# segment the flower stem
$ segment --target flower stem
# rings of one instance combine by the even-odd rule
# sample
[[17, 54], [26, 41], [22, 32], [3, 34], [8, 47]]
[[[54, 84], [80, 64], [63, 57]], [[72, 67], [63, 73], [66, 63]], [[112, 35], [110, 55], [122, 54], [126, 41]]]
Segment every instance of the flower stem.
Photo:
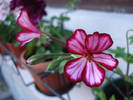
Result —
[[[128, 33], [131, 31], [133, 31], [133, 30], [129, 30], [126, 32], [126, 38], [127, 50], [127, 57], [128, 57], [130, 52], [129, 49], [129, 44]], [[127, 64], [126, 76], [128, 76], [129, 72], [130, 64], [128, 61]]]
[[124, 93], [123, 93], [117, 85], [113, 83], [110, 79], [106, 77], [107, 81], [109, 81], [113, 87], [117, 90], [122, 97], [125, 97]]
[[[126, 33], [126, 38], [127, 50], [127, 57], [128, 57], [130, 53], [129, 48], [129, 40], [128, 35], [130, 31], [133, 31], [133, 30], [128, 30]], [[127, 60], [127, 64], [126, 75], [125, 77], [128, 77], [129, 74], [130, 64]], [[129, 91], [129, 87], [127, 82], [126, 85], [126, 90]], [[128, 98], [125, 98], [125, 100], [128, 100]]]
[[32, 56], [29, 58], [27, 60], [28, 63], [34, 63], [41, 62], [42, 59], [45, 60], [48, 58], [50, 59], [51, 58], [54, 56], [70, 56], [72, 54], [68, 53], [52, 53], [50, 54], [41, 54]]
[[47, 36], [52, 40], [59, 43], [64, 47], [65, 47], [66, 43], [63, 41], [57, 38], [50, 35], [46, 33], [43, 33], [44, 36]]

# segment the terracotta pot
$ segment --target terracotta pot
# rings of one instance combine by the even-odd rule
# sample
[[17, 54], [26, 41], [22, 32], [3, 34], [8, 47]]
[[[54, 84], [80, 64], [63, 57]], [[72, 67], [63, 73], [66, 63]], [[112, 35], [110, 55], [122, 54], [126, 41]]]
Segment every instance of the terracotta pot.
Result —
[[[64, 74], [54, 73], [53, 73], [49, 75], [43, 79], [45, 82], [49, 84], [49, 86], [59, 93], [62, 94], [67, 92], [76, 84], [72, 82], [71, 82], [66, 78]], [[53, 96], [55, 95], [50, 91], [49, 92], [48, 88], [43, 85], [40, 81], [41, 77], [44, 73], [43, 73], [39, 75], [33, 74], [32, 72], [32, 75], [34, 78], [36, 85], [40, 91], [48, 95]], [[45, 62], [40, 64], [34, 65], [33, 64], [32, 69], [38, 72], [42, 72], [46, 70], [48, 65], [50, 62]]]
[[[51, 87], [59, 93], [62, 94], [67, 92], [76, 84], [72, 82], [71, 82], [66, 78], [64, 74], [54, 73], [52, 74], [51, 74], [48, 76], [44, 78], [45, 82], [47, 82], [50, 86]], [[24, 60], [24, 56], [27, 51], [27, 49], [23, 47], [17, 47], [10, 43], [6, 43], [5, 45], [7, 49], [8, 49], [18, 58], [22, 61], [22, 62], [27, 63], [25, 59]], [[53, 96], [55, 95], [50, 91], [42, 84], [40, 80], [42, 75], [44, 74], [44, 73], [37, 75], [33, 73], [31, 73], [33, 77], [37, 88], [42, 92], [48, 95]], [[46, 70], [48, 65], [51, 62], [45, 62], [38, 64], [34, 65], [30, 65], [33, 70], [37, 72], [41, 72], [40, 73], [45, 71]], [[27, 68], [23, 65], [17, 62], [16, 61], [16, 65], [22, 69], [23, 69]], [[5, 54], [7, 53], [4, 53], [2, 49], [1, 48], [2, 53]]]
[[[72, 82], [71, 82], [66, 78], [64, 74], [54, 73], [53, 73], [49, 75], [43, 79], [48, 85], [49, 83], [49, 86], [59, 93], [62, 94], [68, 92], [71, 88], [72, 90], [72, 87], [76, 84]], [[42, 73], [38, 75], [36, 74], [31, 72], [32, 75], [34, 79], [37, 89], [41, 91], [39, 92], [41, 92], [47, 95], [52, 96], [56, 96], [50, 91], [49, 90], [46, 86], [44, 86], [40, 80], [41, 80], [41, 75], [42, 77], [45, 73], [44, 72], [47, 68], [48, 64], [52, 61], [46, 61], [48, 62], [44, 62], [39, 64], [34, 65], [30, 65], [31, 69], [35, 71], [36, 72]], [[25, 54], [27, 50], [26, 50], [22, 52], [21, 57], [21, 61], [24, 61], [26, 64], [26, 60], [24, 58], [24, 54]], [[25, 68], [25, 67], [21, 65], [21, 68]]]
[[[14, 46], [14, 45], [10, 43], [6, 43], [5, 46], [8, 50], [12, 52], [12, 54], [13, 54], [19, 59], [21, 59], [21, 56], [25, 54], [25, 53], [28, 49], [24, 47]], [[0, 48], [0, 54], [7, 55], [7, 52], [6, 54], [2, 48]], [[17, 62], [15, 62], [17, 66], [21, 68], [22, 69], [24, 69], [24, 66], [21, 66], [21, 64]], [[24, 62], [24, 61], [23, 60], [23, 62]]]

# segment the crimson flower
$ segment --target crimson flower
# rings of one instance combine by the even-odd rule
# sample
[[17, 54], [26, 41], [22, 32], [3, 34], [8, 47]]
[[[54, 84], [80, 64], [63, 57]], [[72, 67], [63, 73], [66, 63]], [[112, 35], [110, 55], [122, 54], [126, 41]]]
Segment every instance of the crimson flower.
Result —
[[18, 26], [22, 28], [23, 29], [25, 30], [21, 32], [20, 32], [16, 35], [16, 39], [19, 43], [20, 41], [20, 46], [24, 46], [27, 42], [33, 41], [32, 40], [40, 37], [41, 33], [41, 31], [37, 28], [36, 27], [36, 26], [32, 24], [30, 20], [26, 10], [24, 9], [23, 9], [20, 14], [20, 15], [17, 20], [17, 22]]
[[85, 31], [81, 29], [77, 29], [74, 33], [67, 41], [66, 48], [67, 46], [68, 51], [74, 54], [77, 54], [82, 56], [78, 58], [77, 58], [66, 63], [64, 70], [66, 75], [71, 81], [76, 82], [84, 81], [85, 84], [91, 87], [96, 86], [100, 86], [104, 80], [105, 75], [105, 71], [103, 68], [103, 66], [109, 70], [113, 70], [118, 64], [118, 60], [113, 58], [111, 54], [107, 54], [102, 52], [104, 51], [111, 47], [113, 43], [112, 39], [111, 39], [110, 35], [106, 34], [107, 33], [101, 34], [100, 34], [97, 32], [95, 32], [92, 34], [87, 35]]
[[31, 21], [33, 24], [37, 24], [43, 16], [44, 15], [46, 15], [45, 6], [46, 8], [46, 2], [45, 4], [44, 0], [11, 0], [10, 5], [11, 10], [15, 10], [16, 8], [20, 8], [21, 7], [27, 10], [28, 13]]

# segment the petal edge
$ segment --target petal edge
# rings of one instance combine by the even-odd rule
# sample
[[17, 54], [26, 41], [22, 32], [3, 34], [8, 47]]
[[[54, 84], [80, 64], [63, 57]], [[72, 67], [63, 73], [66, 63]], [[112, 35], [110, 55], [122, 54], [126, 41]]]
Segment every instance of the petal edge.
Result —
[[98, 65], [94, 62], [87, 62], [85, 69], [84, 68], [83, 80], [86, 85], [90, 87], [99, 86], [103, 83], [105, 76], [105, 70]]
[[74, 33], [67, 41], [66, 46], [68, 51], [72, 53], [82, 55], [86, 55], [87, 51], [85, 46], [85, 42], [87, 35], [85, 31], [81, 29], [77, 29]]
[[82, 81], [82, 74], [84, 69], [86, 65], [87, 59], [83, 57], [79, 58], [78, 58], [70, 61], [66, 63], [64, 70], [65, 74], [68, 78], [70, 80], [74, 82], [78, 82]]
[[102, 53], [100, 54], [93, 54], [93, 60], [98, 63], [102, 65], [109, 70], [113, 70], [114, 68], [118, 66], [118, 60], [114, 58], [113, 57], [111, 54]]

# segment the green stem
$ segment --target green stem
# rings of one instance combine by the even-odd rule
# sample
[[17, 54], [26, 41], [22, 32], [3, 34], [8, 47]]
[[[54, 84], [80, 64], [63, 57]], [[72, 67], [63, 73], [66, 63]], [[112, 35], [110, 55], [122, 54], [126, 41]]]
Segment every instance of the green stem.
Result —
[[[133, 30], [129, 30], [126, 32], [126, 38], [127, 50], [127, 57], [128, 57], [130, 52], [129, 49], [129, 44], [128, 33], [131, 31], [133, 31]], [[126, 76], [128, 76], [129, 72], [130, 64], [128, 61], [127, 64]]]
[[28, 61], [27, 59], [28, 63], [34, 63], [41, 59], [45, 60], [47, 58], [52, 58], [54, 56], [70, 56], [72, 54], [68, 53], [52, 53], [50, 54], [42, 54], [31, 56], [32, 57], [28, 58]]
[[[133, 31], [133, 30], [128, 30], [126, 33], [126, 38], [127, 50], [127, 57], [128, 57], [130, 53], [129, 48], [129, 40], [128, 36], [130, 31]], [[126, 76], [127, 78], [129, 74], [130, 64], [131, 63], [127, 62], [127, 68], [126, 72]], [[129, 87], [127, 82], [126, 86], [126, 90], [129, 91]], [[124, 97], [124, 100], [128, 100], [127, 96], [125, 99]]]
[[64, 47], [66, 46], [66, 43], [63, 41], [55, 37], [53, 37], [53, 36], [46, 33], [44, 33], [41, 35], [47, 36], [52, 40], [59, 43]]
[[64, 41], [66, 40], [60, 33], [55, 31], [56, 30], [53, 30], [56, 35]]
[[46, 54], [36, 55], [36, 57], [39, 56], [70, 56], [72, 54], [70, 53], [53, 53], [49, 54]]
[[117, 85], [113, 83], [110, 79], [106, 77], [107, 81], [109, 81], [113, 87], [117, 90], [117, 93], [118, 91], [120, 95], [124, 98], [126, 96], [124, 94]]

